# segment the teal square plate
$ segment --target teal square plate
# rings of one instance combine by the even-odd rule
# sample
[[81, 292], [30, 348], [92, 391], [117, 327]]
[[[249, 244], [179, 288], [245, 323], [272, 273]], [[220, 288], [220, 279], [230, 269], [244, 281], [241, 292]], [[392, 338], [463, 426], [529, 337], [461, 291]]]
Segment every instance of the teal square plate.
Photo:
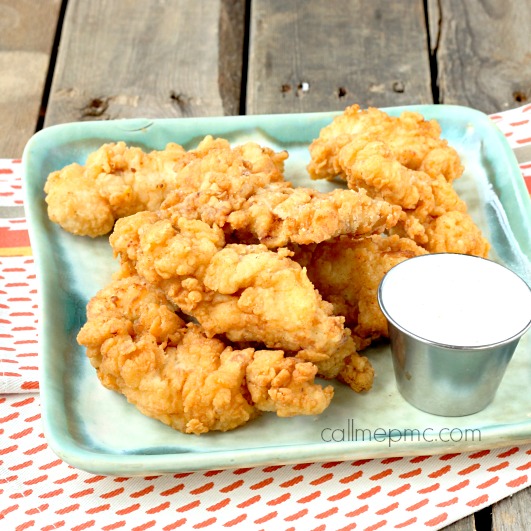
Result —
[[[367, 350], [377, 373], [373, 389], [368, 394], [358, 394], [334, 381], [335, 396], [330, 407], [320, 416], [282, 419], [268, 413], [233, 432], [185, 435], [139, 413], [123, 396], [103, 388], [75, 336], [85, 320], [85, 308], [89, 299], [108, 282], [117, 265], [106, 237], [92, 239], [70, 235], [48, 220], [43, 188], [49, 173], [73, 162], [84, 163], [88, 154], [106, 142], [121, 140], [148, 150], [163, 149], [170, 140], [192, 149], [205, 134], [225, 137], [235, 144], [250, 140], [289, 152], [285, 176], [296, 183], [326, 190], [335, 185], [328, 182], [311, 182], [304, 169], [309, 160], [308, 145], [337, 113], [302, 114], [148, 120], [127, 120], [73, 123], [49, 127], [32, 137], [24, 151], [25, 197], [32, 246], [37, 267], [40, 301], [40, 387], [45, 435], [55, 453], [71, 465], [97, 474], [124, 475], [147, 475], [197, 470], [407, 455], [422, 455], [462, 451], [531, 442], [531, 334], [522, 338], [493, 402], [484, 410], [468, 417], [450, 418], [433, 416], [417, 410], [403, 400], [396, 389], [389, 348], [383, 345]], [[469, 206], [470, 213], [492, 243], [492, 259], [502, 262], [531, 284], [531, 208], [517, 162], [504, 136], [484, 113], [457, 106], [425, 105], [384, 109], [394, 116], [409, 108], [441, 122], [444, 137], [458, 150], [466, 171], [456, 183], [456, 187]]]

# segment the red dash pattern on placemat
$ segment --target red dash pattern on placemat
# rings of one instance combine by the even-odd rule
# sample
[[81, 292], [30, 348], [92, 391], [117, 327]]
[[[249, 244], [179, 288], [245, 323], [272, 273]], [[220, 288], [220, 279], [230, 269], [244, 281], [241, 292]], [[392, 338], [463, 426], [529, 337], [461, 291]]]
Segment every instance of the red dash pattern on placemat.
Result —
[[[527, 146], [531, 149], [531, 121], [530, 112], [531, 106], [527, 105], [522, 107], [493, 115], [490, 118], [497, 126], [505, 136], [510, 146], [514, 149], [518, 149]], [[521, 160], [519, 165], [527, 190], [531, 195], [531, 155], [528, 160]]]
[[2, 415], [0, 421], [3, 444], [0, 450], [4, 482], [0, 487], [0, 518], [4, 529], [75, 529], [291, 529], [295, 531], [353, 529], [437, 529], [515, 492], [531, 484], [531, 445], [479, 451], [470, 453], [347, 462], [280, 466], [127, 478], [95, 475], [74, 469], [56, 457], [47, 446], [41, 430], [38, 395], [21, 394], [0, 397]]
[[38, 391], [38, 377], [39, 359], [37, 353], [37, 327], [38, 321], [37, 286], [34, 262], [31, 252], [23, 204], [22, 178], [20, 161], [0, 160], [0, 393], [34, 392]]

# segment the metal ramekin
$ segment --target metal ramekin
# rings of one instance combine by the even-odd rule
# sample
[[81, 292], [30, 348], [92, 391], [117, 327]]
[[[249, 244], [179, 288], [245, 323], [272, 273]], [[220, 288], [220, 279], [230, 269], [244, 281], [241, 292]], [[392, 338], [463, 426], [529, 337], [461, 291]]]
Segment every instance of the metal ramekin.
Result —
[[[399, 325], [393, 316], [387, 311], [385, 303], [385, 283], [394, 268], [383, 278], [378, 291], [378, 303], [388, 322], [394, 370], [398, 389], [402, 396], [411, 404], [419, 409], [432, 414], [446, 416], [461, 416], [473, 414], [485, 408], [493, 399], [517, 345], [524, 334], [531, 326], [531, 315], [527, 325], [517, 333], [497, 343], [478, 346], [462, 346], [448, 345], [432, 341], [414, 334]], [[409, 260], [421, 260], [431, 255], [423, 255]], [[407, 261], [394, 267], [405, 267]], [[521, 278], [524, 288], [530, 289]]]

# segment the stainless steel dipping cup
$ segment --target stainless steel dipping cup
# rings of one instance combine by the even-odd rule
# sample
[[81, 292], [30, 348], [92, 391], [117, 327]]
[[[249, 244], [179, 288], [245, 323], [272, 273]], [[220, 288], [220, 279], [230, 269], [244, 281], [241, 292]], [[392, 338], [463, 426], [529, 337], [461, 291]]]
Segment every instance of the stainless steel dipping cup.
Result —
[[[419, 409], [432, 414], [446, 416], [463, 416], [475, 413], [485, 408], [493, 399], [513, 354], [520, 339], [531, 325], [531, 315], [528, 313], [528, 323], [515, 334], [508, 338], [493, 344], [466, 346], [449, 345], [416, 335], [397, 323], [396, 316], [390, 314], [386, 305], [386, 280], [392, 269], [381, 282], [378, 293], [378, 302], [388, 322], [393, 363], [397, 386], [400, 393], [409, 403]], [[530, 290], [522, 279], [522, 290]], [[425, 257], [417, 257], [409, 260], [418, 260]], [[404, 262], [395, 267], [403, 267]], [[503, 307], [498, 311], [504, 311]]]
[[519, 341], [519, 337], [500, 344], [474, 348], [458, 348], [431, 343], [411, 335], [406, 331], [398, 328], [389, 320], [389, 329], [394, 369], [398, 389], [402, 396], [411, 404], [419, 409], [436, 415], [449, 416], [462, 416], [475, 413], [485, 408], [493, 399], [516, 347]]

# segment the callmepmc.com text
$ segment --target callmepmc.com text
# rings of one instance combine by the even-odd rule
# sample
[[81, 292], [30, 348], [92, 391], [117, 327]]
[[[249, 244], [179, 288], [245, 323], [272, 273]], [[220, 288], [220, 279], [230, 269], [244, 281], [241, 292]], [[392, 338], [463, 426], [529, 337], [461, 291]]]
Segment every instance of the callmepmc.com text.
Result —
[[321, 434], [322, 441], [327, 442], [353, 442], [374, 441], [380, 443], [386, 443], [390, 446], [400, 442], [410, 442], [433, 443], [441, 442], [446, 443], [473, 442], [481, 442], [481, 430], [477, 429], [443, 427], [419, 429], [415, 428], [380, 428], [368, 429], [360, 428], [355, 425], [354, 419], [348, 419], [346, 426], [333, 428], [329, 427], [322, 429]]

